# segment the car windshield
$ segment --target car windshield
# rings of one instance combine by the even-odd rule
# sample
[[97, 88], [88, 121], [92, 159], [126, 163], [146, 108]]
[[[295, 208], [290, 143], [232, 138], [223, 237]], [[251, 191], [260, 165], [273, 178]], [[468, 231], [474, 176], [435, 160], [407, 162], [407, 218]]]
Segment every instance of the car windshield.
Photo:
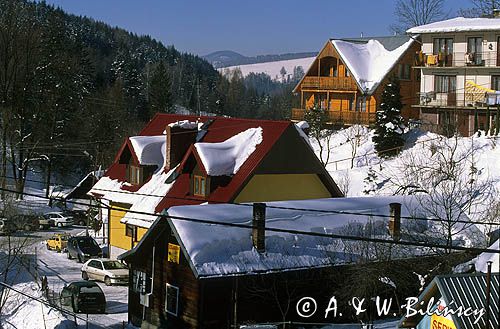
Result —
[[91, 238], [79, 238], [78, 241], [79, 246], [82, 247], [99, 247], [95, 240]]
[[103, 261], [104, 269], [107, 270], [123, 269], [127, 269], [127, 267], [123, 264], [117, 261]]
[[80, 293], [102, 293], [101, 289], [98, 286], [86, 287], [85, 286], [80, 288]]

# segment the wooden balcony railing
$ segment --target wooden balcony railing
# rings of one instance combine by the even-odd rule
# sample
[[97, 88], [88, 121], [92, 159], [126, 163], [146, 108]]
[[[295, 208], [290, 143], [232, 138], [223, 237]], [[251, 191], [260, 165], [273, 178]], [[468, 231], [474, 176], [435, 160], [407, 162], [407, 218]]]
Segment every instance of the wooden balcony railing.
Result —
[[304, 78], [300, 88], [306, 89], [308, 88], [324, 90], [342, 90], [355, 91], [357, 90], [357, 86], [354, 80], [350, 77], [318, 77], [308, 76]]
[[[367, 125], [375, 123], [376, 119], [376, 114], [374, 113], [363, 112], [351, 111], [328, 111], [329, 123], [337, 123], [349, 125], [356, 124], [363, 124]], [[292, 120], [296, 120], [299, 121], [304, 119], [305, 109], [292, 109]]]

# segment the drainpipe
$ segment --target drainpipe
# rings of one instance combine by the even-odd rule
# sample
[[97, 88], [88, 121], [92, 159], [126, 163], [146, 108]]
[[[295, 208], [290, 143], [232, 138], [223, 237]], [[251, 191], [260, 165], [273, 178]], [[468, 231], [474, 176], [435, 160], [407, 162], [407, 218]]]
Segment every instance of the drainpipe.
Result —
[[492, 261], [488, 261], [487, 264], [486, 286], [486, 324], [485, 329], [487, 329], [491, 328], [490, 325], [490, 308], [491, 288], [491, 271]]

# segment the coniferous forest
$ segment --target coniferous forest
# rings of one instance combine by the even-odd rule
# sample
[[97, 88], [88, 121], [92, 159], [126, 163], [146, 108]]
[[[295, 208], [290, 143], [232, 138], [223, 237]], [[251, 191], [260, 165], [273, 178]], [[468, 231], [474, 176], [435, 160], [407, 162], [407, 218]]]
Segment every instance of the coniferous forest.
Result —
[[68, 14], [43, 2], [36, 3], [23, 0], [0, 0], [0, 98], [1, 122], [0, 179], [10, 173], [17, 185], [23, 185], [29, 168], [44, 166], [44, 161], [48, 156], [53, 170], [62, 173], [75, 170], [84, 172], [98, 165], [107, 166], [125, 136], [134, 135], [156, 112], [172, 112], [184, 108], [195, 114], [211, 113], [219, 115], [268, 119], [286, 119], [292, 106], [292, 88], [296, 81], [285, 84], [273, 81], [267, 75], [252, 74], [244, 78], [238, 70], [228, 74], [221, 74], [206, 61], [198, 56], [180, 52], [172, 46], [167, 46], [148, 36], [140, 36], [92, 19]]

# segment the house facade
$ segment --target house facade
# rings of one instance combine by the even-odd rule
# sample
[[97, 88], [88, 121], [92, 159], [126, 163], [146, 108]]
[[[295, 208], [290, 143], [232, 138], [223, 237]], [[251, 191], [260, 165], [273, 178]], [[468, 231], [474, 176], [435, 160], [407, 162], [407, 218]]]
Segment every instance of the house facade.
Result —
[[114, 162], [99, 181], [93, 187], [90, 194], [108, 207], [109, 255], [113, 258], [137, 245], [146, 232], [162, 211], [176, 205], [189, 205], [205, 203], [237, 202], [235, 203], [334, 197], [339, 197], [343, 195], [328, 173], [320, 163], [309, 144], [304, 132], [291, 122], [239, 119], [215, 117], [203, 117], [157, 114], [138, 136], [126, 138], [116, 157]]
[[418, 101], [414, 107], [419, 110], [422, 122], [427, 129], [442, 133], [450, 134], [456, 132], [464, 136], [469, 136], [479, 130], [484, 130], [498, 133], [499, 121], [499, 110], [500, 98], [497, 94], [500, 89], [500, 18], [467, 18], [460, 17], [408, 29], [407, 33], [420, 38], [422, 43], [421, 53], [417, 55], [415, 69], [421, 71], [420, 92], [418, 96]]
[[[345, 239], [333, 239], [326, 234], [372, 237], [393, 241], [428, 241], [430, 235], [437, 239], [435, 222], [410, 219], [411, 214], [427, 215], [418, 198], [407, 196], [378, 196], [368, 198], [364, 197], [334, 198], [248, 204], [217, 204], [171, 207], [153, 224], [138, 246], [118, 257], [129, 265], [131, 280], [129, 286], [129, 320], [133, 325], [145, 328], [236, 328], [241, 325], [254, 323], [295, 322], [330, 323], [346, 319], [325, 318], [324, 309], [331, 297], [345, 286], [348, 273], [363, 271], [362, 265], [374, 261], [388, 263], [384, 272], [399, 288], [409, 279], [391, 271], [411, 273], [417, 261], [419, 271], [429, 271], [443, 261], [414, 249], [419, 259], [408, 261], [413, 255], [412, 247], [400, 245], [373, 246], [378, 252], [366, 252], [367, 243]], [[305, 296], [313, 297], [318, 303], [318, 312], [312, 317], [301, 317], [294, 305]], [[451, 254], [446, 256], [452, 266], [464, 261], [462, 254]], [[413, 296], [419, 288], [418, 280], [410, 280], [416, 284], [407, 291], [399, 291]], [[384, 289], [380, 293], [393, 297], [395, 291]], [[478, 234], [477, 228], [471, 227], [467, 234]], [[341, 313], [347, 314], [348, 309], [340, 309]], [[446, 265], [439, 270], [450, 270]], [[304, 235], [297, 231], [312, 233]]]
[[294, 89], [294, 93], [300, 94], [300, 108], [292, 109], [292, 120], [303, 120], [305, 110], [315, 105], [327, 110], [330, 123], [347, 125], [358, 124], [371, 124], [375, 122], [375, 113], [380, 102], [383, 89], [389, 77], [393, 75], [397, 76], [400, 81], [403, 105], [402, 114], [405, 119], [418, 119], [418, 112], [412, 106], [415, 102], [415, 96], [420, 87], [418, 71], [412, 69], [416, 52], [420, 51], [420, 44], [408, 36], [394, 36], [390, 37], [343, 39], [334, 39], [328, 40], [311, 65], [302, 79]]

